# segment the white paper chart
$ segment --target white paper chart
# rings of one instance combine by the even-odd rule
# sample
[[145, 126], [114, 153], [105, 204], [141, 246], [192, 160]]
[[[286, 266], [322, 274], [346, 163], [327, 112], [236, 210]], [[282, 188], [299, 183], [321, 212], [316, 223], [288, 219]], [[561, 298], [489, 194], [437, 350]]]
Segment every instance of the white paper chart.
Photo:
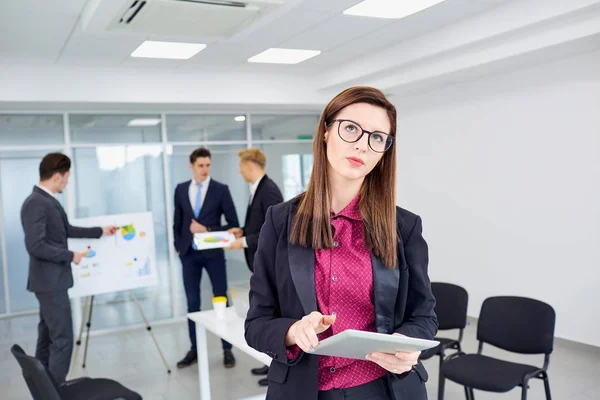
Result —
[[104, 235], [99, 239], [68, 239], [68, 246], [71, 251], [81, 252], [84, 256], [79, 265], [72, 264], [74, 286], [68, 291], [71, 298], [94, 295], [157, 285], [158, 281], [156, 262], [155, 237], [151, 212], [141, 213], [103, 216], [74, 220], [70, 223], [75, 226], [88, 227], [114, 225], [119, 227], [115, 235], [111, 236]]
[[232, 244], [236, 239], [234, 235], [225, 231], [219, 231], [217, 232], [212, 232], [198, 233], [194, 235], [194, 242], [198, 250], [214, 249], [219, 248], [224, 248]]

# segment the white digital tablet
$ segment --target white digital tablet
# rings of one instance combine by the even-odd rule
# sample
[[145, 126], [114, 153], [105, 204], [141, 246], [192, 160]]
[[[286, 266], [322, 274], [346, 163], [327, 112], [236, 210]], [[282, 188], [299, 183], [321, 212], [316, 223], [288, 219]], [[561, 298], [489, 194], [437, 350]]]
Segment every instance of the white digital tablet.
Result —
[[367, 354], [376, 352], [394, 354], [399, 351], [404, 352], [410, 352], [421, 351], [438, 346], [439, 341], [427, 340], [395, 335], [361, 331], [357, 330], [347, 330], [321, 341], [315, 350], [311, 354], [323, 355], [359, 359], [364, 360]]

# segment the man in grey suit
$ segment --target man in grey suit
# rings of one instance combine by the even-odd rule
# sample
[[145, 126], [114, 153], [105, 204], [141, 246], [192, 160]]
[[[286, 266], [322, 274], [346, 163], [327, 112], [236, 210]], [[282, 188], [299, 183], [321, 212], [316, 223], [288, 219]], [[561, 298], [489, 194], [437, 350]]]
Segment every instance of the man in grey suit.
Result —
[[66, 238], [100, 238], [103, 234], [113, 235], [118, 228], [114, 226], [88, 228], [74, 227], [69, 224], [66, 213], [56, 198], [57, 193], [61, 193], [68, 183], [71, 161], [66, 155], [59, 153], [50, 153], [44, 157], [39, 166], [40, 180], [23, 204], [21, 211], [21, 220], [25, 235], [25, 244], [30, 257], [27, 289], [36, 294], [40, 307], [40, 321], [38, 325], [38, 338], [36, 350], [36, 356], [49, 370], [59, 384], [65, 381], [69, 369], [73, 346], [73, 327], [70, 304], [67, 291], [73, 284], [71, 269], [71, 262], [78, 264], [82, 258], [82, 253], [68, 251]]

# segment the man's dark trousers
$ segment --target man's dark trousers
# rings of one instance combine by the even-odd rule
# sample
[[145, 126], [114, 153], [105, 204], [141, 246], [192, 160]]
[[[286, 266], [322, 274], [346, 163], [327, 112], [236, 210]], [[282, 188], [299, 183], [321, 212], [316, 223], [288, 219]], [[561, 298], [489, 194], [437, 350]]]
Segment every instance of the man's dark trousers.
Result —
[[67, 291], [60, 291], [56, 292], [35, 293], [40, 305], [40, 321], [38, 325], [38, 338], [35, 357], [43, 363], [49, 370], [59, 384], [65, 382], [69, 368], [73, 349], [73, 328], [70, 303]]
[[[207, 258], [202, 254], [203, 252], [190, 249], [181, 259], [182, 264], [184, 288], [186, 293], [188, 308], [188, 312], [195, 312], [200, 311], [201, 303], [200, 288], [203, 269], [207, 272], [211, 281], [214, 296], [227, 296], [227, 283], [225, 259], [223, 257]], [[188, 319], [189, 334], [192, 345], [192, 350], [197, 351], [195, 323]], [[222, 339], [222, 345], [223, 349], [231, 349], [232, 345]]]

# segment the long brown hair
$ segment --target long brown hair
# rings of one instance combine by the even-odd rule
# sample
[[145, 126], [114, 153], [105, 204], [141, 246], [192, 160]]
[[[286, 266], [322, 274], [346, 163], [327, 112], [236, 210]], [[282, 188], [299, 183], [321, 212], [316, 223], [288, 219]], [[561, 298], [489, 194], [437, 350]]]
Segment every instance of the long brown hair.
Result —
[[[326, 151], [325, 132], [342, 109], [356, 103], [366, 103], [385, 109], [389, 117], [391, 129], [390, 133], [395, 139], [396, 133], [396, 110], [381, 91], [371, 87], [357, 86], [345, 90], [332, 99], [322, 113], [317, 127], [313, 145], [314, 161], [310, 182], [307, 191], [301, 195], [297, 211], [293, 221], [290, 242], [317, 249], [333, 248], [333, 238], [330, 220], [331, 195], [328, 173], [328, 161]], [[394, 140], [379, 162], [365, 178], [360, 191], [361, 196], [359, 206], [364, 228], [365, 245], [387, 266], [392, 268], [396, 266], [398, 237], [396, 229], [395, 191], [396, 149]]]

